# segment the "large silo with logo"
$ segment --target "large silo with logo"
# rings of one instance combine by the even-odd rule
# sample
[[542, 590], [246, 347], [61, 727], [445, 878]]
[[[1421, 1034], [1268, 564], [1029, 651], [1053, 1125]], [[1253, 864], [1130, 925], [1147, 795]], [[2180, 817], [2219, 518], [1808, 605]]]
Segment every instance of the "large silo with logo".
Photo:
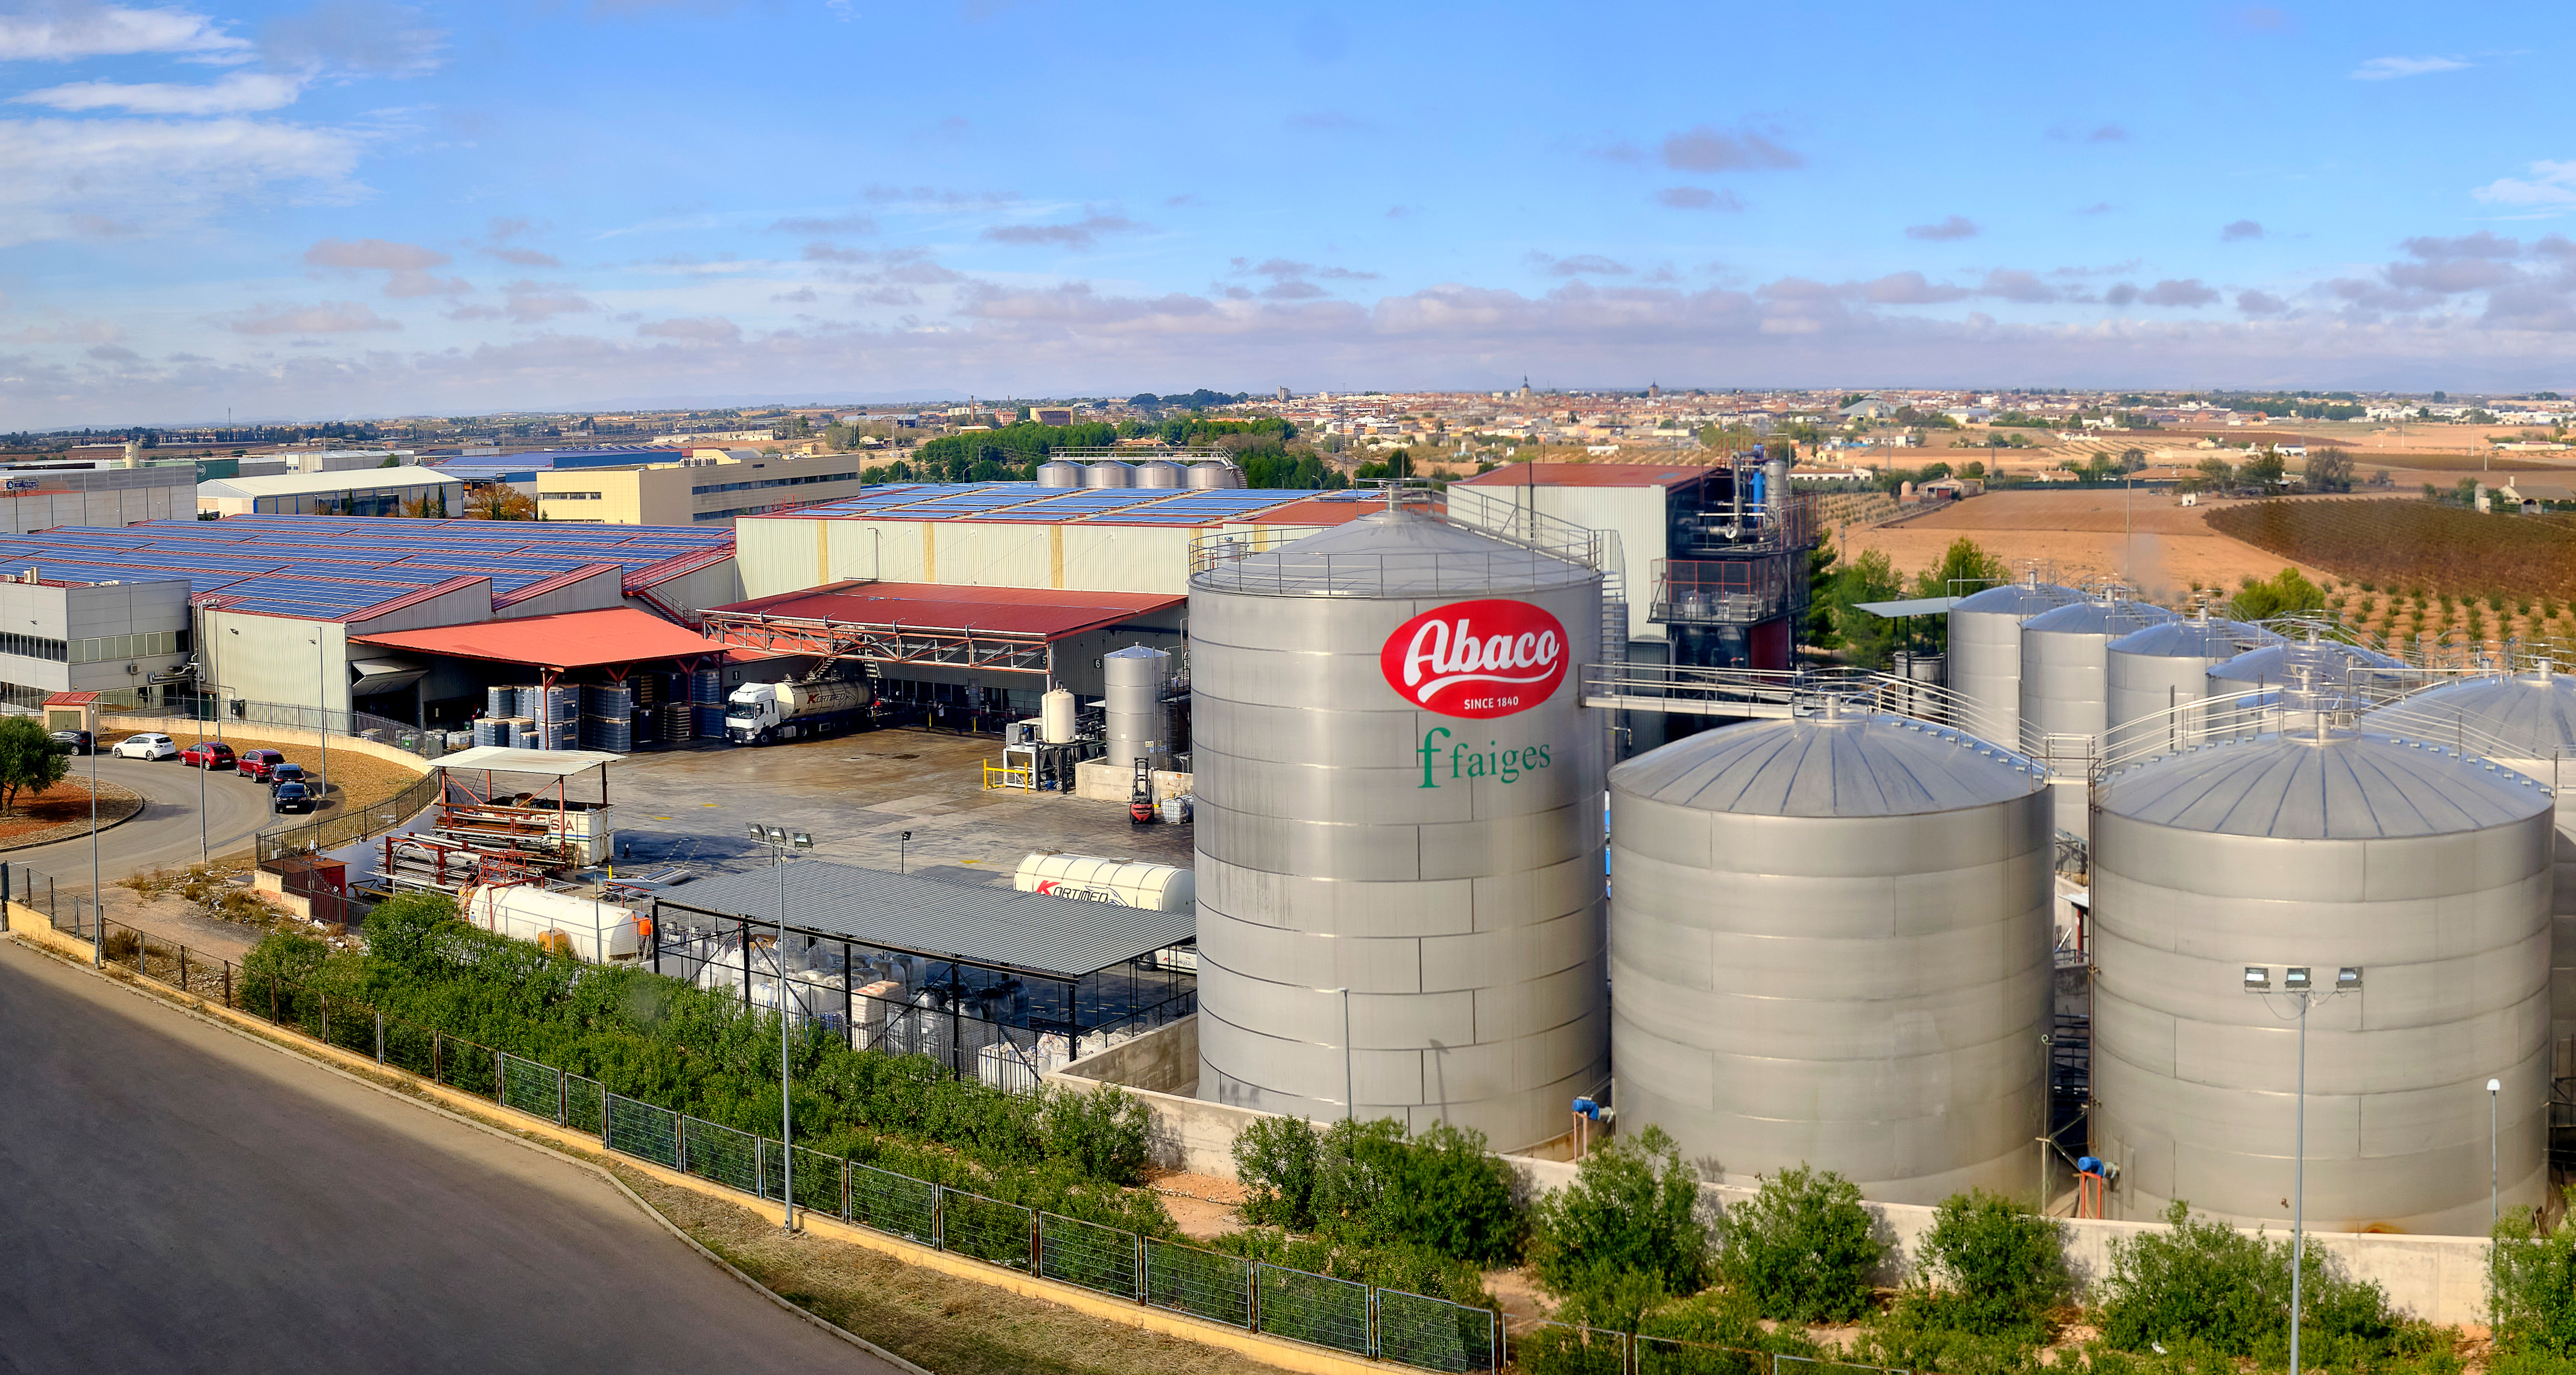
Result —
[[1265, 553], [1215, 545], [1192, 571], [1190, 620], [1196, 801], [1201, 1098], [1320, 1119], [1395, 1117], [1417, 1131], [1440, 1121], [1482, 1131], [1496, 1148], [1519, 1148], [1563, 1133], [1570, 1099], [1601, 1087], [1608, 1074], [1602, 728], [1581, 708], [1580, 666], [1597, 658], [1603, 578], [1579, 556], [1524, 546], [1411, 509], [1387, 509]]

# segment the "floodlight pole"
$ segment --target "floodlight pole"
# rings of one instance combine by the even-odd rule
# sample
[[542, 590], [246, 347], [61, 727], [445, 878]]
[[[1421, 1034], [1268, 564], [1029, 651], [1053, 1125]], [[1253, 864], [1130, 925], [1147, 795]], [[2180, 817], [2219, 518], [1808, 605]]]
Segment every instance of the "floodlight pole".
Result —
[[2486, 1085], [2490, 1096], [2491, 1233], [2500, 1220], [2500, 1160], [2498, 1126], [2498, 1099], [2501, 1085], [2499, 1079], [2490, 1078]]
[[[104, 960], [103, 892], [100, 873], [97, 756], [100, 733], [93, 728], [90, 753], [90, 797], [93, 880], [90, 901], [93, 929], [93, 968], [103, 967]], [[99, 724], [93, 716], [93, 725]]]
[[773, 866], [778, 872], [780, 902], [773, 956], [776, 1002], [781, 1031], [781, 1179], [784, 1208], [782, 1230], [791, 1237], [795, 1231], [795, 1201], [793, 1196], [791, 1054], [787, 975], [785, 957], [787, 894], [784, 854], [786, 848], [810, 849], [813, 843], [809, 832], [789, 833], [783, 828], [752, 824], [769, 848]]

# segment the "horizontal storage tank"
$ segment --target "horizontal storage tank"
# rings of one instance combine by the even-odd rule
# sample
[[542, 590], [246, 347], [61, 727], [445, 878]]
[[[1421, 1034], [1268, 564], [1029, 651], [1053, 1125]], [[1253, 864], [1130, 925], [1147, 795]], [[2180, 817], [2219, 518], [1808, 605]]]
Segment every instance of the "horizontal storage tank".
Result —
[[2250, 649], [2283, 642], [2282, 636], [2254, 624], [2209, 616], [2195, 618], [2171, 621], [2139, 630], [2110, 642], [2106, 656], [2107, 718], [2112, 729], [2104, 753], [2116, 757], [2143, 749], [2168, 750], [2196, 742], [2199, 714], [2179, 710], [2209, 695], [2209, 670]]
[[1083, 472], [1083, 486], [1087, 488], [1127, 488], [1134, 485], [1131, 466], [1118, 460], [1098, 460], [1085, 465]]
[[1964, 718], [1956, 723], [1978, 738], [2015, 748], [2020, 740], [2021, 626], [2026, 619], [2080, 599], [2080, 594], [2072, 588], [2038, 582], [2035, 575], [2024, 582], [1990, 588], [1961, 599], [1948, 613], [1948, 679], [1950, 690], [1960, 698]]
[[1174, 912], [1190, 910], [1196, 899], [1195, 876], [1189, 868], [1070, 854], [1030, 854], [1019, 865], [1014, 881], [1017, 891], [1042, 893], [1078, 900], [1102, 901], [1134, 908]]
[[1084, 485], [1082, 465], [1058, 459], [1041, 464], [1036, 471], [1036, 481], [1040, 487], [1055, 488], [1077, 488]]
[[1580, 665], [1598, 660], [1602, 577], [1600, 571], [1410, 509], [1380, 510], [1269, 552], [1207, 560], [1191, 574], [1190, 616], [1202, 1098], [1315, 1119], [1394, 1117], [1416, 1132], [1440, 1121], [1483, 1132], [1496, 1149], [1513, 1150], [1566, 1134], [1570, 1101], [1606, 1085], [1608, 1050], [1602, 810], [1605, 727], [1581, 705]]
[[469, 888], [460, 901], [461, 916], [476, 927], [521, 940], [557, 948], [591, 964], [636, 958], [644, 949], [645, 929], [638, 914], [629, 908], [524, 885], [503, 885]]
[[2119, 1168], [2112, 1214], [2150, 1220], [2174, 1199], [2231, 1221], [2284, 1225], [2290, 1216], [2299, 1034], [2291, 995], [2247, 993], [2248, 969], [2264, 969], [2277, 990], [2297, 965], [2330, 990], [2344, 967], [2359, 971], [2360, 988], [2316, 1001], [2307, 1017], [2305, 1201], [2309, 1227], [2473, 1235], [2489, 1228], [2489, 1078], [2498, 1079], [2502, 1203], [2539, 1206], [2546, 1197], [2552, 801], [2534, 780], [2439, 744], [2347, 729], [2215, 743], [2111, 771], [2097, 788], [2091, 893], [2093, 1149]]
[[1665, 746], [1611, 770], [1613, 1047], [1621, 1130], [1661, 1125], [1689, 1159], [1716, 1160], [1735, 1180], [1802, 1164], [1841, 1171], [1874, 1200], [1926, 1204], [1979, 1185], [2009, 1194], [2030, 1187], [2049, 1100], [2046, 1036], [2051, 1026], [2051, 830], [2044, 770], [1955, 730], [1889, 714], [1830, 715], [1723, 727]]
[[2437, 742], [2480, 738], [2473, 748], [2551, 788], [2555, 796], [2552, 907], [2551, 1033], [2560, 1075], [2576, 1075], [2576, 1044], [2565, 1044], [2576, 1038], [2576, 805], [2570, 799], [2568, 759], [2576, 755], [2576, 678], [2544, 669], [2536, 673], [2474, 677], [2416, 692], [2362, 718], [2362, 728]]

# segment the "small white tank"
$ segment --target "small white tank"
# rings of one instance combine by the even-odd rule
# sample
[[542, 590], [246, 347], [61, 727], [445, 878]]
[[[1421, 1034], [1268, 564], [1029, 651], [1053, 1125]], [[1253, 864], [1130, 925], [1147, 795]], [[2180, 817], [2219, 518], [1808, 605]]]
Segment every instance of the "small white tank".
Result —
[[644, 929], [638, 914], [631, 908], [523, 885], [503, 885], [469, 888], [460, 901], [461, 912], [470, 925], [524, 941], [563, 949], [590, 964], [636, 958], [644, 948]]
[[1018, 891], [1040, 893], [1075, 900], [1090, 900], [1155, 911], [1189, 911], [1196, 903], [1195, 875], [1191, 869], [1106, 858], [1064, 854], [1031, 854], [1020, 863], [1014, 883]]
[[1041, 739], [1046, 744], [1066, 744], [1074, 741], [1077, 731], [1077, 702], [1074, 693], [1062, 688], [1054, 688], [1043, 695], [1041, 706]]

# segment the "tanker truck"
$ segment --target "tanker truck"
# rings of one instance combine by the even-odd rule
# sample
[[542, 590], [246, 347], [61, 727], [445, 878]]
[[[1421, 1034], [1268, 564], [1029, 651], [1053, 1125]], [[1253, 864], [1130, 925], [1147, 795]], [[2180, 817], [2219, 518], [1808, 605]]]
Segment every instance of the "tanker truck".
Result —
[[794, 682], [746, 684], [734, 690], [727, 700], [725, 720], [726, 736], [732, 743], [757, 745], [864, 728], [871, 723], [872, 689], [868, 680], [849, 678], [818, 678]]

